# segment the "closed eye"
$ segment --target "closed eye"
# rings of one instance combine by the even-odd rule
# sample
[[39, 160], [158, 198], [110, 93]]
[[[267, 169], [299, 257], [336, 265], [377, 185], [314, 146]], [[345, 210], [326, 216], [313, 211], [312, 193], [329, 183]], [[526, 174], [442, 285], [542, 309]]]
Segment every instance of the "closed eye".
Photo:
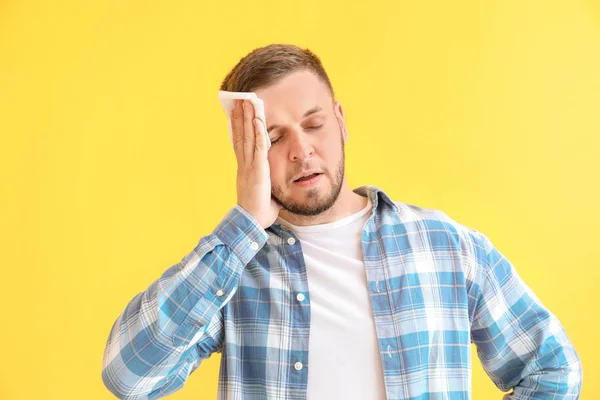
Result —
[[[311, 130], [317, 130], [323, 127], [324, 125], [325, 124], [321, 124], [316, 126], [307, 127], [304, 129]], [[282, 136], [280, 136], [280, 137], [276, 139], [271, 141], [271, 145], [275, 144], [276, 143], [280, 140], [281, 140]]]

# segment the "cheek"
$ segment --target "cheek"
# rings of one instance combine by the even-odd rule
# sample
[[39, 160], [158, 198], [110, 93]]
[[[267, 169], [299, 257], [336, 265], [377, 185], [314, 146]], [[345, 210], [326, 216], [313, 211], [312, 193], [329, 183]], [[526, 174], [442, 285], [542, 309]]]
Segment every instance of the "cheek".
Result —
[[331, 131], [327, 133], [327, 136], [323, 142], [322, 153], [323, 157], [329, 162], [336, 160], [341, 157], [342, 151], [343, 142], [339, 131]]
[[285, 182], [285, 165], [276, 157], [269, 154], [268, 158], [270, 171], [270, 175], [271, 181], [275, 184], [281, 184], [281, 182]]

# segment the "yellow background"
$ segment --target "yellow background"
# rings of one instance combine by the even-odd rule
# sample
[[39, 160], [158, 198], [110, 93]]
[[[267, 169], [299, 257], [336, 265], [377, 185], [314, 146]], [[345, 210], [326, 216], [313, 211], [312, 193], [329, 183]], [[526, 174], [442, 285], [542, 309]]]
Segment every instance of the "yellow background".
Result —
[[[598, 329], [600, 194], [600, 4], [596, 1], [396, 1], [364, 2], [306, 0], [298, 2], [266, 1], [53, 1], [5, 0], [0, 3], [0, 219], [2, 226], [0, 399], [112, 399], [101, 382], [101, 358], [111, 325], [130, 299], [191, 250], [235, 204], [235, 160], [216, 93], [227, 71], [251, 49], [273, 42], [293, 43], [313, 49], [322, 59], [346, 111], [350, 137], [347, 147], [347, 172], [352, 188], [365, 184], [379, 185], [399, 201], [442, 210], [455, 219], [488, 235], [548, 307], [559, 317], [584, 362], [583, 400], [600, 399]], [[219, 354], [201, 365], [174, 399], [213, 399], [216, 395]], [[473, 399], [502, 398], [475, 358]]]

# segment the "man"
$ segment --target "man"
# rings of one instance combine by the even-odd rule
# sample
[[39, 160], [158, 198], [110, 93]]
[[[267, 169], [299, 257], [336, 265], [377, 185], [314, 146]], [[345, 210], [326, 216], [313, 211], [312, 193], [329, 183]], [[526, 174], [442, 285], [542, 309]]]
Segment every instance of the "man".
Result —
[[122, 399], [159, 398], [179, 390], [199, 364], [215, 352], [222, 352], [219, 386], [219, 399], [471, 399], [471, 343], [475, 343], [481, 363], [495, 384], [507, 394], [506, 399], [573, 399], [579, 397], [582, 375], [580, 360], [558, 319], [547, 310], [485, 235], [456, 222], [442, 212], [393, 201], [380, 189], [369, 185], [350, 190], [344, 172], [344, 145], [348, 137], [343, 109], [318, 58], [312, 52], [288, 45], [272, 45], [257, 49], [242, 59], [226, 77], [220, 89], [230, 91], [255, 91], [264, 102], [271, 147], [268, 151], [263, 127], [249, 102], [239, 102], [231, 114], [234, 149], [238, 165], [237, 203], [211, 233], [203, 238], [189, 254], [131, 300], [112, 328], [104, 355], [103, 380], [108, 389]]

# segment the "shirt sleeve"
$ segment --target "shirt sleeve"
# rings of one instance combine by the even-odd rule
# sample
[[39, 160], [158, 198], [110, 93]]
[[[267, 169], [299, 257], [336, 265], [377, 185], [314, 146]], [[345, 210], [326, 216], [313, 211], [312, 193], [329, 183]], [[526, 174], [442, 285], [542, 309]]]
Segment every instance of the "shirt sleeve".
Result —
[[209, 236], [202, 237], [197, 246], [178, 263], [168, 269], [143, 292], [137, 294], [129, 303], [113, 325], [106, 344], [103, 360], [102, 379], [107, 389], [120, 399], [154, 399], [163, 397], [180, 389], [201, 361], [222, 348], [224, 335], [222, 307], [231, 299], [237, 289], [240, 277], [246, 265], [252, 260], [267, 241], [268, 235], [255, 219], [240, 206], [235, 205]]
[[582, 367], [579, 357], [559, 320], [542, 303], [520, 277], [511, 263], [483, 234], [477, 232], [481, 238], [481, 244], [484, 252], [480, 288], [476, 304], [471, 330], [472, 341], [476, 345], [478, 356], [486, 372], [500, 390], [512, 392], [504, 396], [504, 400], [555, 399], [579, 399], [582, 380]]

